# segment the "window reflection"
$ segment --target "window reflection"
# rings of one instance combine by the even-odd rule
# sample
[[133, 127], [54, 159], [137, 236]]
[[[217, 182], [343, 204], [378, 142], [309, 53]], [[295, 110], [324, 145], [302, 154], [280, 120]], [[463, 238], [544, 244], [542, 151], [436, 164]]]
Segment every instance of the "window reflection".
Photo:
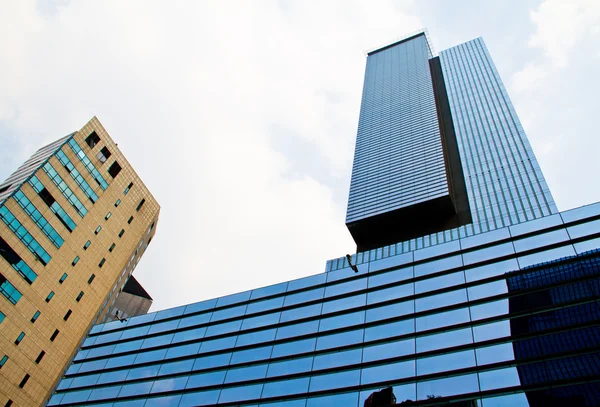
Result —
[[475, 392], [479, 391], [479, 386], [477, 374], [471, 374], [451, 377], [417, 383], [417, 396], [420, 401], [428, 398], [428, 396], [448, 396]]
[[361, 385], [383, 382], [392, 382], [401, 379], [415, 376], [415, 360], [407, 360], [409, 361], [404, 361], [372, 367], [362, 369]]

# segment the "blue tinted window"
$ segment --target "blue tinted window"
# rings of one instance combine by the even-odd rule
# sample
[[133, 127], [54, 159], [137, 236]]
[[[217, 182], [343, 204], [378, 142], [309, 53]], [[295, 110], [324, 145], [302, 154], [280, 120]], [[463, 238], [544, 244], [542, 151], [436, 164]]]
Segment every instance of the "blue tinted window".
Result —
[[238, 339], [236, 343], [236, 347], [239, 347], [258, 343], [271, 341], [274, 340], [277, 329], [273, 327], [273, 329], [258, 331], [238, 336]]
[[119, 394], [119, 397], [127, 397], [132, 396], [149, 394], [151, 389], [153, 385], [152, 381], [148, 382], [145, 382], [123, 385]]
[[142, 336], [147, 334], [150, 328], [150, 326], [144, 326], [136, 328], [130, 329], [123, 331], [120, 339], [122, 340], [135, 337]]
[[367, 362], [408, 355], [415, 353], [415, 339], [406, 339], [404, 340], [391, 342], [365, 347], [363, 353], [363, 362]]
[[508, 293], [508, 289], [505, 280], [500, 280], [468, 288], [468, 293], [469, 301], [473, 301], [478, 299], [482, 299], [491, 296], [504, 294]]
[[495, 316], [508, 314], [508, 299], [500, 300], [471, 307], [471, 317], [473, 321]]
[[324, 292], [324, 288], [319, 288], [311, 290], [300, 292], [295, 294], [287, 295], [285, 298], [284, 305], [289, 306], [305, 302], [316, 300], [323, 298]]
[[504, 261], [495, 263], [466, 270], [465, 273], [467, 282], [471, 282], [490, 277], [501, 275], [508, 272], [518, 270], [519, 268], [518, 264], [516, 259], [510, 259]]
[[365, 278], [354, 280], [343, 283], [327, 286], [325, 290], [325, 297], [329, 297], [361, 290], [367, 288], [367, 279]]
[[299, 319], [313, 316], [320, 315], [322, 306], [322, 302], [318, 304], [316, 304], [283, 311], [279, 322], [287, 322]]
[[502, 244], [493, 246], [467, 253], [463, 253], [464, 264], [468, 265], [514, 254], [513, 242], [509, 242]]
[[439, 289], [450, 287], [455, 285], [464, 284], [465, 280], [464, 273], [461, 271], [457, 272], [444, 275], [437, 277], [415, 282], [415, 293], [418, 294]]
[[178, 328], [183, 328], [198, 325], [204, 324], [209, 322], [212, 315], [212, 313], [203, 313], [205, 314], [200, 314], [180, 319], [179, 322]]
[[362, 369], [362, 374], [361, 385], [386, 381], [392, 381], [404, 378], [415, 376], [415, 360], [411, 360], [407, 361], [399, 362]]
[[247, 305], [239, 305], [241, 306], [232, 307], [217, 311], [214, 311], [212, 315], [211, 322], [219, 321], [225, 319], [243, 316], [246, 311]]
[[154, 321], [157, 321], [168, 318], [182, 315], [185, 309], [185, 306], [182, 306], [178, 307], [164, 310], [157, 312]]
[[225, 379], [225, 383], [230, 383], [248, 380], [261, 379], [266, 376], [267, 368], [268, 364], [264, 364], [260, 365], [257, 365], [232, 369], [228, 371]]
[[502, 344], [476, 349], [477, 363], [479, 366], [489, 364], [506, 361], [511, 361], [515, 359], [514, 354], [513, 345], [511, 342]]
[[311, 333], [315, 333], [318, 331], [319, 321], [311, 321], [287, 326], [278, 328], [276, 339], [281, 339], [288, 338], [296, 336], [309, 334]]
[[414, 300], [393, 304], [369, 309], [366, 312], [366, 321], [371, 322], [386, 319], [392, 317], [410, 314], [414, 312]]
[[288, 342], [274, 345], [272, 356], [273, 358], [278, 357], [309, 352], [314, 351], [316, 343], [316, 338], [311, 338], [298, 341]]
[[199, 353], [204, 353], [219, 350], [233, 348], [237, 339], [236, 335], [235, 336], [223, 338], [205, 341], [202, 344]]
[[439, 333], [433, 335], [421, 336], [416, 338], [416, 347], [418, 353], [439, 349], [468, 344], [473, 342], [473, 338], [471, 328], [462, 329]]
[[95, 388], [91, 393], [88, 399], [88, 401], [108, 399], [117, 397], [121, 389], [121, 386], [115, 386], [111, 387], [105, 387]]
[[261, 383], [256, 385], [250, 385], [223, 389], [219, 398], [219, 404], [231, 402], [236, 402], [246, 400], [256, 399], [260, 398], [261, 393], [263, 385]]
[[466, 307], [461, 309], [421, 317], [416, 319], [416, 327], [417, 331], [422, 331], [467, 322], [469, 321], [469, 311]]
[[344, 406], [353, 407], [357, 405], [358, 397], [358, 393], [346, 393], [344, 394], [337, 394], [333, 395], [310, 398], [307, 400], [306, 407], [312, 407], [335, 406]]
[[346, 387], [355, 386], [360, 384], [360, 370], [353, 370], [349, 371], [339, 372], [329, 374], [312, 376], [310, 382], [310, 386], [309, 391], [312, 392]]
[[180, 402], [179, 407], [190, 407], [212, 405], [217, 403], [218, 398], [220, 394], [220, 390], [210, 390], [206, 391], [184, 394], [182, 397]]
[[524, 256], [518, 258], [519, 266], [522, 268], [544, 262], [558, 259], [563, 257], [574, 256], [575, 252], [572, 245], [564, 246]]
[[197, 354], [200, 347], [200, 343], [194, 343], [192, 344], [178, 346], [169, 348], [165, 357], [167, 359], [180, 357], [185, 356], [193, 355]]
[[260, 316], [249, 318], [244, 319], [242, 325], [242, 329], [250, 329], [258, 327], [270, 325], [278, 323], [280, 318], [281, 312], [275, 312], [277, 313], [272, 313]]
[[147, 366], [131, 369], [127, 377], [127, 381], [157, 376], [159, 370], [161, 366], [159, 365], [150, 365], [152, 366]]
[[357, 311], [359, 312], [350, 313], [328, 318], [325, 318], [320, 321], [319, 328], [319, 332], [357, 325], [364, 323], [365, 315], [365, 311]]
[[367, 328], [365, 330], [365, 342], [371, 341], [379, 339], [392, 337], [410, 333], [413, 333], [415, 330], [415, 321], [412, 319], [408, 320], [404, 320], [390, 323]]
[[80, 390], [82, 391], [69, 392], [65, 394], [62, 400], [62, 404], [74, 403], [78, 403], [86, 401], [89, 397], [91, 393], [91, 390]]
[[231, 353], [227, 353], [225, 354], [221, 354], [209, 356], [201, 357], [196, 359], [194, 365], [193, 370], [197, 370], [206, 369], [228, 365], [231, 358]]
[[313, 363], [313, 357], [305, 357], [303, 358], [293, 359], [280, 362], [271, 363], [268, 368], [267, 377], [271, 377], [282, 376], [296, 373], [307, 372], [311, 370]]
[[502, 407], [506, 406], [517, 407], [530, 407], [527, 397], [525, 393], [519, 393], [517, 394], [512, 394], [500, 396], [485, 398], [482, 401], [482, 407]]
[[319, 355], [314, 357], [313, 370], [319, 370], [343, 366], [361, 363], [362, 353], [362, 349], [354, 349], [346, 351], [336, 352]]
[[125, 381], [130, 370], [119, 370], [114, 372], [102, 373], [97, 381], [97, 385], [109, 383], [119, 383]]
[[176, 329], [179, 323], [179, 320], [173, 320], [169, 321], [160, 323], [155, 323], [151, 326], [149, 331], [148, 334], [153, 334], [162, 332], [169, 331]]
[[411, 283], [376, 291], [369, 292], [367, 298], [367, 304], [373, 304], [385, 301], [394, 300], [400, 299], [414, 294], [414, 283]]
[[476, 326], [473, 328], [474, 340], [477, 342], [498, 338], [510, 336], [511, 332], [510, 327], [510, 322], [507, 320], [503, 321], [497, 322]]
[[81, 366], [78, 373], [82, 373], [90, 371], [101, 370], [104, 368], [108, 360], [106, 359], [102, 359], [104, 360], [100, 360], [88, 362], [81, 364]]
[[[174, 407], [178, 406], [182, 395], [177, 395], [175, 396], [167, 396], [152, 398], [148, 399], [144, 405], [144, 407]], [[138, 407], [136, 406], [131, 406], [127, 403], [126, 407]]]
[[265, 346], [241, 351], [237, 351], [232, 354], [231, 364], [242, 363], [258, 360], [267, 359], [270, 357], [272, 350], [272, 346]]
[[79, 387], [90, 386], [91, 386], [95, 385], [98, 380], [100, 376], [100, 374], [93, 374], [91, 375], [80, 376], [75, 378], [74, 378], [70, 386], [71, 389]]
[[467, 374], [469, 375], [457, 376], [422, 382], [417, 382], [417, 396], [419, 400], [427, 399], [427, 396], [432, 395], [447, 396], [475, 392], [479, 391], [479, 385], [477, 377], [477, 374]]
[[127, 342], [121, 342], [115, 345], [113, 352], [113, 354], [120, 353], [128, 352], [138, 350], [140, 349], [143, 342], [144, 341], [140, 339], [140, 340], [131, 341]]
[[[412, 401], [416, 400], [416, 383], [409, 383], [411, 384], [399, 385], [393, 385], [393, 392], [395, 396], [398, 403], [401, 403], [407, 400], [411, 400]], [[363, 407], [366, 400], [373, 392], [381, 390], [379, 388], [375, 388], [360, 392], [359, 407]], [[410, 402], [406, 404], [410, 405]]]
[[521, 385], [516, 366], [502, 369], [483, 372], [479, 373], [479, 379], [482, 392], [483, 391]]
[[462, 303], [467, 301], [467, 296], [466, 289], [461, 289], [453, 291], [417, 299], [416, 302], [415, 308], [417, 312], [423, 311], [430, 310], [456, 304]]
[[128, 355], [117, 357], [110, 358], [105, 368], [107, 369], [109, 368], [125, 366], [131, 365], [133, 363], [136, 356], [135, 354], [132, 354]]
[[91, 358], [108, 355], [112, 353], [115, 347], [115, 345], [110, 345], [106, 346], [102, 346], [97, 348], [93, 348], [88, 351], [87, 352], [87, 358]]
[[343, 310], [364, 306], [366, 303], [366, 294], [362, 294], [353, 296], [340, 299], [323, 303], [322, 314], [330, 313]]
[[143, 349], [155, 347], [170, 344], [173, 338], [174, 334], [166, 334], [168, 335], [163, 335], [155, 337], [149, 338], [144, 339], [143, 343], [141, 348]]
[[166, 349], [161, 349], [159, 350], [151, 351], [149, 352], [139, 353], [136, 358], [135, 363], [138, 364], [149, 362], [156, 361], [164, 359], [165, 356], [167, 351]]
[[362, 343], [363, 337], [363, 329], [358, 329], [360, 330], [355, 330], [336, 334], [321, 336], [317, 338], [317, 350], [329, 349], [346, 345]]
[[224, 382], [227, 370], [219, 370], [210, 372], [191, 375], [187, 384], [185, 388], [195, 388], [216, 385], [220, 385]]
[[460, 254], [453, 256], [434, 261], [429, 262], [421, 264], [415, 266], [415, 276], [417, 277], [450, 269], [460, 267], [462, 266], [462, 258]]
[[182, 331], [175, 333], [172, 343], [176, 343], [185, 341], [202, 339], [206, 331], [206, 327], [204, 327], [194, 329]]
[[240, 329], [242, 321], [238, 320], [214, 325], [208, 327], [205, 336], [207, 337], [219, 335], [232, 332], [236, 332]]
[[413, 278], [413, 267], [409, 267], [380, 274], [372, 275], [368, 277], [368, 287], [370, 288], [382, 285], [399, 282], [408, 279]]
[[465, 351], [452, 353], [419, 359], [417, 361], [417, 375], [424, 375], [470, 367], [475, 366], [475, 355], [473, 350], [467, 350]]
[[169, 391], [180, 390], [185, 388], [188, 379], [187, 375], [182, 377], [178, 377], [160, 380], [156, 380], [151, 390], [151, 393], [155, 393]]
[[278, 297], [276, 298], [270, 299], [248, 304], [246, 314], [250, 314], [277, 308], [281, 307], [283, 304], [284, 297]]
[[263, 398], [272, 397], [283, 396], [295, 394], [306, 393], [308, 390], [310, 378], [306, 377], [304, 378], [283, 380], [277, 382], [273, 382], [265, 384], [262, 395]]

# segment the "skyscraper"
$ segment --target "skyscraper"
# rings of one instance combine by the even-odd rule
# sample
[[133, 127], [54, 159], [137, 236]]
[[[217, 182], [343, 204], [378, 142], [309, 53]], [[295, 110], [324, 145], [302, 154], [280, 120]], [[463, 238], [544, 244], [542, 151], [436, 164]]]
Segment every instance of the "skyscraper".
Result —
[[545, 406], [554, 399], [598, 406], [598, 355], [596, 331], [600, 314], [589, 310], [598, 306], [600, 229], [600, 203], [558, 213], [505, 89], [480, 38], [434, 55], [423, 32], [368, 54], [346, 223], [357, 244], [358, 253], [327, 261], [325, 272], [300, 279], [93, 327], [50, 401], [49, 406], [106, 405], [193, 407], [206, 405], [280, 407], [362, 406], [372, 393], [391, 386], [398, 404], [476, 406]]
[[0, 185], [0, 347], [0, 405], [34, 406], [44, 404], [92, 324], [108, 321], [116, 311], [114, 303], [154, 234], [159, 212], [159, 205], [97, 119], [93, 118], [83, 128], [40, 149]]

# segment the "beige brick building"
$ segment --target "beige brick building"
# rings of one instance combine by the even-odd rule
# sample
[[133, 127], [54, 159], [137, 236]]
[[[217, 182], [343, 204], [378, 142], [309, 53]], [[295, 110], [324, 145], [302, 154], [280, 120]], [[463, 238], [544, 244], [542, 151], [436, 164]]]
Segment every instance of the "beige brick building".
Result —
[[102, 322], [115, 313], [113, 304], [154, 235], [159, 214], [160, 206], [95, 116], [82, 129], [40, 149], [0, 186], [0, 300], [0, 406], [30, 406], [43, 405], [89, 329], [95, 323]]

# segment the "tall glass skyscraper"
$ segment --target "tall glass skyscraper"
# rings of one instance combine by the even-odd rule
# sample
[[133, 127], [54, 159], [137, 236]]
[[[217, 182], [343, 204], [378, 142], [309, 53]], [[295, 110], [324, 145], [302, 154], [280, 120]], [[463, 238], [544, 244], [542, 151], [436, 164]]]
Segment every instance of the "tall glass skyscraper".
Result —
[[600, 322], [600, 203], [559, 213], [510, 101], [481, 38], [434, 55], [423, 32], [368, 54], [346, 223], [358, 246], [358, 254], [328, 260], [325, 272], [300, 279], [93, 327], [50, 400], [49, 406], [255, 406], [267, 407], [374, 406], [378, 399], [369, 395], [390, 386], [399, 405], [510, 406], [599, 405], [600, 355], [598, 329]]

